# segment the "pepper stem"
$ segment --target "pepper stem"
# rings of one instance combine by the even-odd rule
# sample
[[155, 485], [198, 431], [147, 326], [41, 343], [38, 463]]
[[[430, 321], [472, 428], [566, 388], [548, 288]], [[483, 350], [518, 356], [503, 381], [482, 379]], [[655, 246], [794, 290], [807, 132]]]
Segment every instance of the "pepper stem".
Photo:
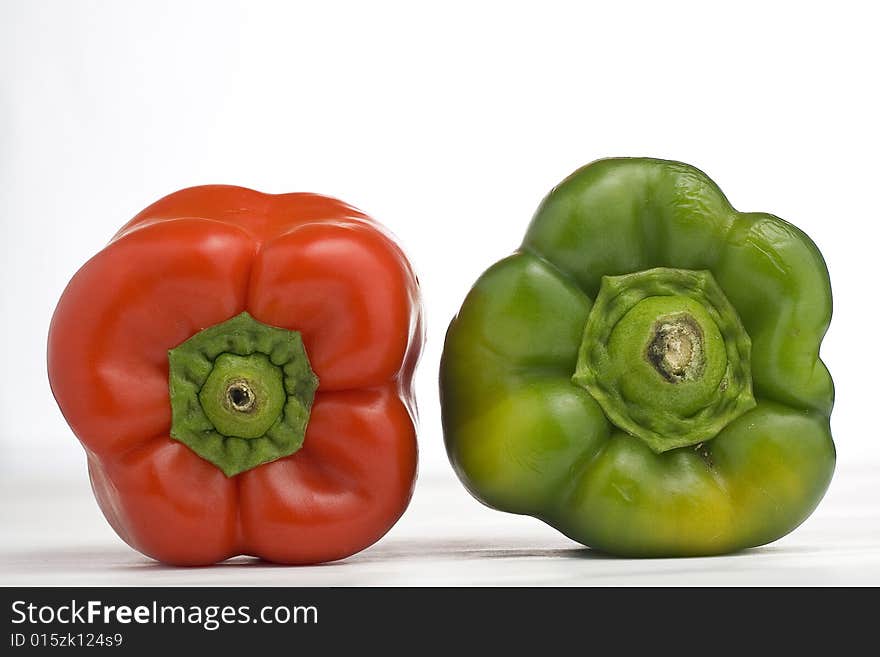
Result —
[[672, 383], [695, 380], [700, 377], [705, 367], [703, 343], [704, 337], [702, 329], [692, 316], [686, 313], [663, 318], [655, 323], [653, 330], [653, 338], [648, 346], [646, 356], [655, 369], [668, 381]]
[[231, 382], [226, 390], [226, 397], [232, 410], [241, 413], [248, 413], [252, 412], [256, 404], [256, 400], [249, 383], [245, 380]]

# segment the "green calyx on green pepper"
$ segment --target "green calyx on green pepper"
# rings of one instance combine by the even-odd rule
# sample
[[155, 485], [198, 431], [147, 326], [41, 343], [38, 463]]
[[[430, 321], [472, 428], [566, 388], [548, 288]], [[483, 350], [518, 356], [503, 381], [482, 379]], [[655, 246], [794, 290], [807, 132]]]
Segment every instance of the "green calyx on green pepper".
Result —
[[701, 443], [712, 438], [731, 421], [755, 405], [751, 387], [750, 364], [750, 341], [735, 310], [709, 272], [657, 268], [629, 275], [605, 277], [587, 320], [573, 382], [586, 388], [616, 426], [641, 439], [655, 452]]
[[817, 352], [831, 317], [831, 291], [825, 263], [813, 242], [797, 228], [770, 214], [736, 212], [705, 173], [682, 163], [628, 157], [598, 161], [575, 172], [547, 195], [532, 220], [520, 251], [492, 266], [475, 284], [449, 329], [441, 364], [441, 397], [447, 452], [459, 476], [476, 498], [497, 509], [537, 516], [579, 542], [610, 553], [631, 556], [684, 556], [718, 554], [764, 544], [787, 534], [807, 518], [823, 496], [834, 470], [835, 452], [829, 427], [834, 385]]

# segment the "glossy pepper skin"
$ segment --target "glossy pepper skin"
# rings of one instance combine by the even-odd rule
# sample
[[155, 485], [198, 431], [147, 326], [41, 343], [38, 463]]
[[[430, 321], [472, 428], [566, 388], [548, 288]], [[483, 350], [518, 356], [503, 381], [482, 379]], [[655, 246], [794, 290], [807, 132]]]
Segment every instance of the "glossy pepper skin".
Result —
[[449, 328], [441, 363], [440, 387], [446, 447], [453, 467], [472, 495], [493, 508], [538, 517], [579, 542], [610, 554], [644, 557], [712, 555], [762, 545], [784, 536], [806, 519], [820, 501], [832, 477], [836, 457], [828, 423], [833, 401], [833, 382], [817, 354], [831, 316], [831, 288], [823, 258], [811, 240], [797, 228], [770, 214], [737, 212], [705, 173], [682, 163], [650, 159], [603, 159], [580, 169], [554, 188], [539, 206], [518, 252], [492, 266], [476, 282]]
[[402, 251], [374, 220], [338, 200], [310, 194], [269, 195], [233, 186], [202, 186], [173, 193], [142, 211], [72, 278], [55, 311], [47, 344], [50, 385], [65, 417], [86, 450], [92, 486], [101, 509], [117, 533], [132, 547], [164, 563], [183, 565], [209, 565], [237, 555], [251, 555], [279, 563], [308, 564], [344, 558], [374, 543], [398, 520], [412, 495], [417, 459], [411, 379], [423, 340], [418, 283]]

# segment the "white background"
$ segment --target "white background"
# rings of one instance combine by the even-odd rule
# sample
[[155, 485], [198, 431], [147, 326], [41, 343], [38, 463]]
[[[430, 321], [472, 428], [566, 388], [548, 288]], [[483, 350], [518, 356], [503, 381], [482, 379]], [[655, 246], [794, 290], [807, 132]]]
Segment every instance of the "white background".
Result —
[[[880, 165], [877, 21], [868, 2], [796, 3], [614, 2], [369, 2], [0, 2], [0, 344], [3, 348], [0, 394], [0, 479], [84, 480], [84, 456], [53, 402], [45, 374], [45, 342], [50, 315], [69, 277], [126, 221], [146, 205], [175, 189], [206, 183], [238, 184], [269, 192], [312, 191], [342, 198], [380, 220], [396, 234], [421, 277], [429, 336], [417, 379], [422, 479], [454, 480], [442, 444], [436, 379], [445, 328], [479, 273], [516, 247], [537, 204], [551, 187], [578, 166], [605, 156], [642, 155], [684, 160], [707, 171], [740, 210], [771, 211], [804, 229], [824, 252], [831, 275], [836, 313], [822, 351], [836, 384], [838, 399], [831, 422], [839, 453], [838, 479], [880, 460], [877, 414], [877, 266], [880, 232], [876, 200]], [[880, 499], [873, 477], [858, 493], [873, 511]]]

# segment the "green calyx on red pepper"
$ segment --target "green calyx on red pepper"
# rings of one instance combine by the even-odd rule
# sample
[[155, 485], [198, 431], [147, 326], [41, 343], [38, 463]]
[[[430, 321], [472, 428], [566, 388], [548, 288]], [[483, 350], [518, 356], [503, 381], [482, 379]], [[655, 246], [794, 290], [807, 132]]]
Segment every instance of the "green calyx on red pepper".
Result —
[[444, 433], [449, 457], [459, 477], [477, 498], [496, 509], [537, 516], [579, 542], [610, 553], [631, 556], [681, 556], [718, 554], [763, 544], [785, 535], [807, 518], [823, 496], [834, 470], [835, 452], [828, 423], [833, 401], [833, 383], [817, 352], [831, 317], [831, 289], [822, 255], [802, 231], [771, 214], [737, 212], [706, 174], [683, 163], [626, 157], [599, 161], [580, 169], [552, 190], [536, 212], [519, 251], [488, 269], [474, 285], [448, 331], [441, 363], [440, 387]]
[[244, 312], [233, 318], [203, 330], [168, 352], [169, 366], [169, 386], [172, 415], [171, 435], [230, 476], [296, 452], [302, 445], [318, 380], [312, 371], [299, 333], [262, 324]]

